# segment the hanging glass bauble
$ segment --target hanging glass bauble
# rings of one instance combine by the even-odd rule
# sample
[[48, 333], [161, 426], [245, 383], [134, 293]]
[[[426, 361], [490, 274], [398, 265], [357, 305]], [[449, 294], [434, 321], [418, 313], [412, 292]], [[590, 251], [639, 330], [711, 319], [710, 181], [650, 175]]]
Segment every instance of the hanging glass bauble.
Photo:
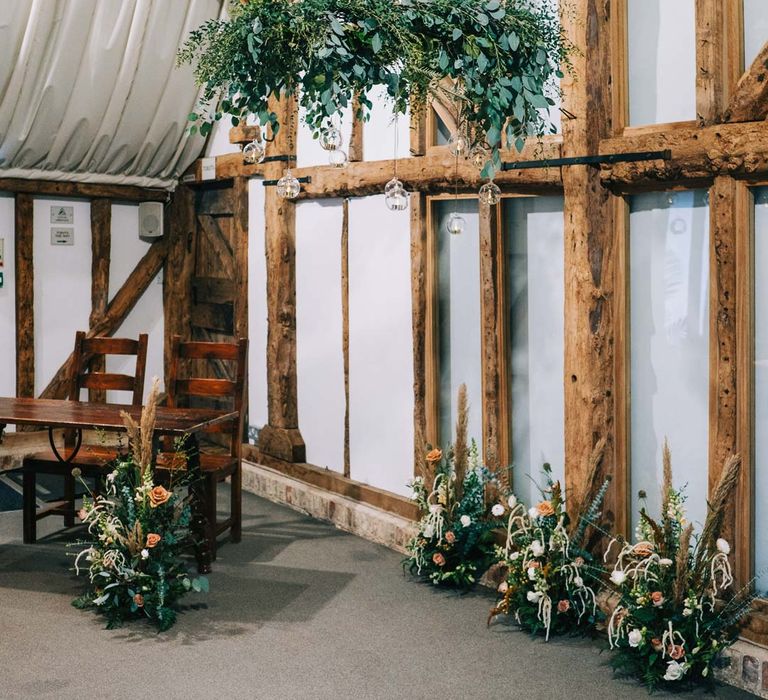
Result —
[[339, 149], [334, 149], [329, 152], [329, 163], [333, 166], [337, 168], [342, 168], [346, 166], [348, 161], [346, 151]]
[[246, 164], [255, 164], [263, 162], [265, 155], [265, 145], [260, 141], [255, 139], [243, 147], [243, 159]]
[[466, 156], [469, 150], [469, 142], [465, 134], [458, 132], [454, 132], [451, 136], [448, 143], [450, 153], [455, 156]]
[[331, 127], [321, 132], [319, 141], [322, 148], [328, 151], [332, 151], [340, 148], [342, 144], [342, 135], [339, 129], [335, 127]]
[[480, 170], [482, 170], [490, 159], [490, 151], [482, 144], [477, 144], [469, 151], [469, 159], [473, 166]]
[[482, 186], [479, 191], [479, 199], [483, 204], [492, 205], [498, 204], [501, 197], [501, 190], [492, 180]]
[[450, 214], [446, 227], [449, 234], [454, 235], [459, 235], [463, 233], [465, 229], [465, 220], [458, 213], [454, 212]]
[[297, 178], [294, 177], [290, 169], [287, 169], [283, 177], [279, 179], [276, 186], [278, 195], [283, 198], [288, 199], [294, 199], [299, 195], [301, 188], [300, 184]]
[[385, 187], [385, 203], [388, 209], [392, 211], [402, 211], [407, 209], [410, 195], [405, 189], [401, 181], [394, 177]]

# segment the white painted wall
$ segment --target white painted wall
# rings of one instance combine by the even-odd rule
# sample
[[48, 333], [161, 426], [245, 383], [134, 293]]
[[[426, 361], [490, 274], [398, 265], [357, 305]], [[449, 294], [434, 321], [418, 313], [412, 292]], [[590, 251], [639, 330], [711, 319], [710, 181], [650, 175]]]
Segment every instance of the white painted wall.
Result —
[[[386, 94], [386, 89], [382, 87], [373, 90], [369, 96], [374, 106], [371, 112], [370, 121], [365, 124], [363, 132], [363, 146], [365, 160], [381, 160], [393, 158], [396, 152], [398, 158], [410, 156], [410, 117], [408, 113], [404, 115], [398, 115], [396, 122], [393, 115], [392, 104]], [[397, 149], [395, 152], [395, 138], [397, 134]]]
[[410, 228], [408, 212], [391, 212], [386, 209], [382, 195], [350, 200], [349, 270], [350, 326], [350, 457], [352, 478], [403, 495], [409, 493], [405, 485], [413, 473], [413, 371], [410, 269]]
[[343, 209], [339, 199], [297, 203], [296, 218], [296, 284], [298, 407], [301, 430], [306, 446], [307, 462], [339, 472], [344, 472], [344, 421], [346, 406], [344, 387], [341, 269], [341, 234]]
[[629, 0], [628, 7], [629, 124], [634, 125], [690, 120], [696, 118], [695, 81], [695, 0]]
[[744, 50], [745, 68], [749, 68], [760, 50], [768, 39], [768, 5], [765, 0], [743, 0], [744, 6], [743, 12], [744, 16]]
[[16, 333], [15, 328], [15, 293], [14, 254], [14, 197], [0, 193], [0, 239], [4, 239], [4, 285], [0, 292], [0, 396], [14, 396], [16, 391], [15, 382], [16, 353], [15, 346]]

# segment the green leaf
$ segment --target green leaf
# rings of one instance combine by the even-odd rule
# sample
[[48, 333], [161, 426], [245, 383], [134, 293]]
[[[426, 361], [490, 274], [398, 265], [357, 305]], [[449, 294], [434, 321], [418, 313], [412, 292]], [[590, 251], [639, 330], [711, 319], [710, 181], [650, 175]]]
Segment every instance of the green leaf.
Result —
[[499, 128], [494, 126], [489, 128], [486, 135], [486, 139], [489, 145], [493, 147], [499, 144], [501, 139], [501, 133]]
[[199, 119], [199, 115], [196, 113], [190, 113], [187, 118], [188, 120], [193, 122], [198, 120]]
[[452, 37], [453, 41], [457, 41], [462, 35], [462, 30], [459, 28], [454, 28], [452, 33]]
[[371, 42], [371, 46], [374, 52], [374, 53], [378, 54], [381, 50], [382, 46], [382, 41], [379, 32], [373, 35]]

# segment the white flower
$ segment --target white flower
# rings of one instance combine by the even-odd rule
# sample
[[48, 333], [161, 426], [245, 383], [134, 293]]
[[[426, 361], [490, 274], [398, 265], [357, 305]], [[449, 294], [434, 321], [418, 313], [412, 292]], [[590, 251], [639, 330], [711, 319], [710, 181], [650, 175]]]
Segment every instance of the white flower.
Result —
[[531, 519], [534, 519], [539, 517], [539, 513], [538, 508], [534, 507], [533, 507], [528, 510], [528, 514]]
[[538, 603], [543, 596], [542, 592], [536, 591], [529, 591], [526, 596], [528, 601], [534, 603]]
[[434, 529], [432, 525], [426, 525], [428, 526], [424, 527], [423, 532], [424, 537], [428, 539], [433, 537], [434, 535]]
[[626, 580], [626, 576], [625, 572], [619, 569], [615, 569], [610, 575], [610, 579], [614, 584], [619, 585], [623, 584]]
[[577, 577], [574, 577], [573, 582], [574, 586], [578, 588], [582, 588], [584, 585], [583, 579], [579, 576], [575, 576]]
[[678, 662], [673, 660], [668, 663], [666, 672], [663, 678], [668, 681], [676, 681], [682, 678], [685, 674], [687, 670], [687, 666]]
[[685, 617], [692, 615], [693, 611], [691, 608], [685, 607], [682, 613]]
[[536, 577], [536, 568], [534, 567], [530, 567], [527, 569], [527, 573], [529, 580], [533, 581]]
[[508, 589], [508, 584], [505, 580], [499, 584], [498, 588], [498, 592], [503, 593], [505, 593]]
[[722, 538], [717, 539], [716, 544], [718, 551], [726, 555], [730, 553], [731, 549], [729, 543]]
[[514, 561], [518, 559], [520, 555], [520, 552], [514, 551], [516, 552], [512, 552], [509, 556], [510, 561]]
[[111, 472], [106, 477], [108, 482], [113, 482], [117, 475], [117, 471], [115, 470]]
[[149, 557], [149, 553], [148, 549], [142, 549], [141, 551], [141, 555], [142, 559], [146, 559]]
[[439, 504], [433, 504], [429, 506], [430, 513], [434, 514], [442, 512], [443, 506]]
[[460, 517], [460, 522], [463, 527], [468, 527], [471, 523], [472, 521], [470, 516], [468, 515], [464, 515]]
[[667, 558], [663, 558], [659, 560], [659, 564], [666, 567], [670, 566], [674, 563], [671, 559]]
[[517, 504], [517, 500], [516, 496], [513, 494], [509, 496], [508, 501], [508, 505], [510, 509], [514, 509]]
[[643, 636], [641, 630], [637, 629], [632, 629], [628, 635], [628, 642], [631, 647], [638, 647], [642, 641]]
[[505, 510], [503, 505], [498, 503], [492, 507], [492, 508], [491, 512], [493, 516], [498, 517], [502, 516], [504, 514]]
[[535, 540], [531, 542], [530, 548], [532, 553], [534, 557], [540, 557], [545, 553], [545, 548], [539, 540]]

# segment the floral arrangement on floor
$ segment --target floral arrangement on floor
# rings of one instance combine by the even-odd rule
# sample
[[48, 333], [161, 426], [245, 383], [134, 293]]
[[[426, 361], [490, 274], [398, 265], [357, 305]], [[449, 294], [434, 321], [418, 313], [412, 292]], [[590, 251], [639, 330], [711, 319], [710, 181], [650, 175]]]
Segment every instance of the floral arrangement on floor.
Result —
[[434, 584], [466, 589], [475, 584], [493, 562], [494, 547], [492, 530], [500, 525], [499, 518], [505, 510], [499, 503], [489, 509], [486, 491], [494, 484], [494, 476], [479, 463], [478, 450], [475, 442], [467, 443], [468, 408], [466, 386], [461, 384], [458, 394], [456, 437], [453, 447], [444, 455], [441, 449], [432, 449], [426, 456], [423, 472], [409, 484], [422, 515], [418, 533], [408, 544], [409, 557], [403, 561], [404, 568]]
[[726, 461], [719, 484], [713, 493], [702, 534], [694, 538], [692, 524], [685, 522], [684, 491], [673, 487], [670, 451], [665, 442], [664, 450], [661, 518], [657, 522], [642, 508], [635, 544], [614, 539], [606, 552], [606, 560], [619, 545], [618, 555], [609, 579], [618, 600], [609, 621], [608, 632], [614, 670], [622, 674], [634, 676], [652, 691], [661, 686], [673, 690], [692, 685], [713, 683], [712, 665], [719, 655], [735, 641], [735, 632], [738, 621], [749, 612], [753, 597], [748, 587], [723, 601], [733, 582], [729, 560], [730, 544], [720, 536], [727, 506], [738, 482], [740, 458], [733, 455]]
[[207, 578], [190, 576], [180, 554], [190, 542], [191, 507], [187, 496], [188, 472], [168, 487], [155, 483], [152, 462], [152, 441], [159, 382], [155, 380], [138, 426], [128, 414], [123, 414], [129, 438], [130, 453], [116, 458], [112, 471], [107, 474], [102, 494], [91, 492], [76, 468], [72, 472], [89, 489], [78, 516], [88, 525], [89, 538], [77, 545], [88, 545], [75, 557], [76, 574], [87, 573], [90, 582], [85, 594], [73, 601], [74, 607], [95, 609], [107, 618], [107, 628], [112, 629], [131, 619], [146, 618], [164, 632], [176, 622], [176, 602], [189, 591], [208, 592]]
[[[567, 512], [563, 491], [559, 481], [553, 481], [550, 464], [543, 467], [547, 485], [541, 491], [543, 500], [529, 509], [512, 494], [508, 500], [509, 511], [505, 546], [497, 548], [498, 568], [507, 573], [498, 588], [503, 597], [489, 613], [488, 624], [498, 615], [511, 615], [522, 628], [534, 634], [544, 634], [546, 641], [551, 635], [588, 631], [599, 617], [596, 590], [602, 568], [596, 567], [586, 545], [586, 536], [589, 524], [599, 521], [601, 508], [610, 480], [604, 480], [584, 512], [577, 519], [575, 532], [570, 530], [571, 522]], [[604, 444], [601, 440], [592, 455], [590, 483], [594, 483]]]

